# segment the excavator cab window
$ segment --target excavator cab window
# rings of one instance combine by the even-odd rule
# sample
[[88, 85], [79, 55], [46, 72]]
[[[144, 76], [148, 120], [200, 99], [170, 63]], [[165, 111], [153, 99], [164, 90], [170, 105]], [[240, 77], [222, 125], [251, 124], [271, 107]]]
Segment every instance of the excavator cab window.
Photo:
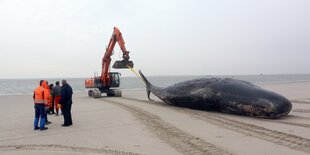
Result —
[[110, 73], [111, 83], [111, 87], [119, 87], [120, 83], [119, 73]]

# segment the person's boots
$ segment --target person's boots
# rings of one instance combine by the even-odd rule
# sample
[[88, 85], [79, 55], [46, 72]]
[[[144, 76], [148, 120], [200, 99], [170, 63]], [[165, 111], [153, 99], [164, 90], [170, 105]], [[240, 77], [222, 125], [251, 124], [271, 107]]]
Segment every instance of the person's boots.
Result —
[[60, 110], [56, 109], [56, 116], [58, 116], [59, 111]]
[[39, 128], [38, 126], [39, 118], [35, 118], [34, 123], [34, 130], [40, 129]]
[[51, 124], [51, 122], [47, 120], [49, 119], [45, 118], [45, 124], [47, 125]]
[[40, 130], [45, 130], [49, 128], [45, 127], [45, 118], [41, 118], [40, 123]]

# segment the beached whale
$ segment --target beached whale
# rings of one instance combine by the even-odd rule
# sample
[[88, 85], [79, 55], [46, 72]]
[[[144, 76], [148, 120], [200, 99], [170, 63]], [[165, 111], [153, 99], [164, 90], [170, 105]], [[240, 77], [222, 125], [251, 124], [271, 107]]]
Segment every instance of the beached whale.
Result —
[[139, 73], [145, 82], [147, 89], [147, 95], [150, 101], [150, 92], [166, 103], [172, 105], [195, 109], [220, 111], [220, 112], [250, 116], [264, 118], [276, 118], [287, 115], [292, 110], [292, 105], [288, 99], [276, 93], [266, 90], [254, 85], [249, 82], [230, 78], [205, 78], [197, 79], [181, 82], [166, 88], [162, 88], [154, 86], [147, 80], [140, 70]]

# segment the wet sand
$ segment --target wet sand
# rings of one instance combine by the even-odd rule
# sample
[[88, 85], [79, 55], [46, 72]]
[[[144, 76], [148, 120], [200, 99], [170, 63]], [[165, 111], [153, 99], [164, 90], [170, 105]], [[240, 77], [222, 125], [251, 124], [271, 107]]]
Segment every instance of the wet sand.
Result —
[[264, 88], [281, 94], [292, 100], [293, 108], [288, 116], [278, 119], [263, 119], [213, 112], [201, 111], [167, 105], [152, 95], [154, 102], [147, 101], [145, 90], [124, 90], [122, 98], [103, 97], [98, 99], [89, 98], [86, 93], [74, 93], [72, 110], [73, 126], [67, 127], [61, 127], [63, 116], [48, 115], [48, 119], [52, 122], [47, 131], [33, 131], [34, 110], [31, 95], [0, 96], [0, 154], [125, 154], [242, 154], [246, 155], [251, 154], [310, 154], [310, 82], [298, 82], [296, 83], [286, 83], [260, 84]]

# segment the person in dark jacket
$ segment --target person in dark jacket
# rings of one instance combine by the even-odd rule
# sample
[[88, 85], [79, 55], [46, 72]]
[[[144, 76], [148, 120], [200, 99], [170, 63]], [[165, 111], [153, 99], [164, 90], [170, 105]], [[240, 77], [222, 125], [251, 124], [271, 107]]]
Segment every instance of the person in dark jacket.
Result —
[[61, 98], [61, 89], [62, 89], [60, 85], [59, 86], [59, 81], [56, 81], [56, 85], [53, 90], [53, 93], [55, 97], [54, 97], [56, 112], [57, 117], [59, 113], [59, 109], [61, 109], [62, 111], [61, 104], [60, 106], [59, 102]]
[[63, 126], [69, 126], [73, 124], [72, 121], [71, 112], [72, 100], [72, 96], [73, 92], [71, 86], [68, 84], [66, 80], [62, 80], [62, 87], [61, 94], [61, 98], [59, 102], [62, 106], [62, 108], [64, 119], [64, 124], [61, 125]]

